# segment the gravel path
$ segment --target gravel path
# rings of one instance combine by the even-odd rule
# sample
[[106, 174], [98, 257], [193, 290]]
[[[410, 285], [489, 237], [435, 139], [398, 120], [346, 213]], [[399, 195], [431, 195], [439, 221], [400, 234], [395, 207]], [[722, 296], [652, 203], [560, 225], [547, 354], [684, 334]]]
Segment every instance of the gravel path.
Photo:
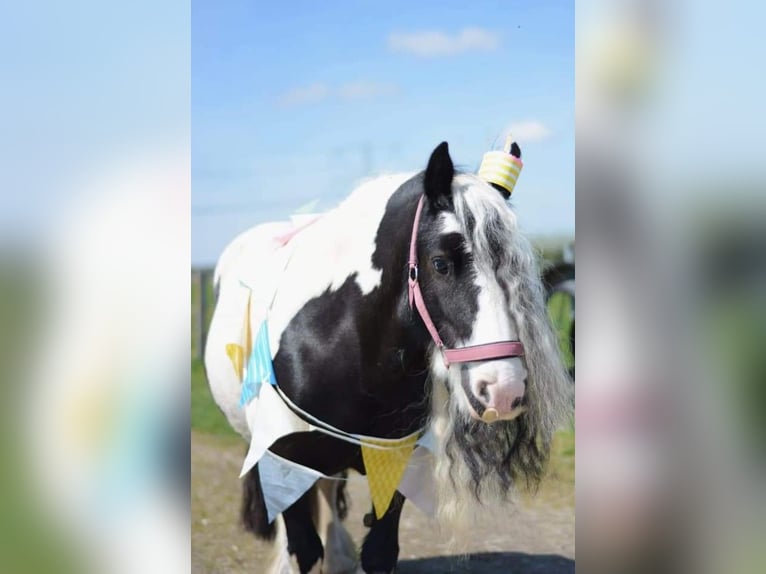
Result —
[[[487, 574], [530, 573], [562, 574], [575, 572], [574, 554], [575, 550], [573, 488], [571, 484], [550, 483], [544, 486], [538, 497], [511, 510], [502, 519], [494, 519], [471, 533], [471, 539], [465, 541], [467, 557], [458, 557], [456, 550], [437, 537], [429, 520], [411, 505], [405, 505], [400, 526], [400, 574], [483, 573]], [[241, 441], [205, 435], [192, 432], [192, 571], [198, 573], [258, 573], [263, 571], [269, 547], [243, 531], [239, 524], [240, 485], [238, 475], [246, 447]], [[354, 539], [360, 544], [367, 530], [362, 523], [362, 516], [371, 508], [365, 482], [351, 480], [349, 484], [351, 506], [346, 525]]]

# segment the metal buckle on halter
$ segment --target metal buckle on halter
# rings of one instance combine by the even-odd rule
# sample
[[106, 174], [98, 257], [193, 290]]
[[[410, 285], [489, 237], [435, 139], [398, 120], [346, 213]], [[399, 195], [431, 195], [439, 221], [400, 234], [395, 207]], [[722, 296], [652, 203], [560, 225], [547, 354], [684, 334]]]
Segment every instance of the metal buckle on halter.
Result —
[[412, 312], [414, 300], [414, 293], [418, 280], [418, 268], [417, 263], [409, 263], [408, 284], [408, 297], [409, 307]]

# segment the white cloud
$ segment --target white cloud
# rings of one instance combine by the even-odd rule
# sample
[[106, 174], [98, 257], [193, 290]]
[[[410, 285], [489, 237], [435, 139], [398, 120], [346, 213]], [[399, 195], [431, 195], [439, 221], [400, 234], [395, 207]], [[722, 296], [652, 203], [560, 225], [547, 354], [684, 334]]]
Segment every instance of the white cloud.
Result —
[[312, 84], [308, 86], [295, 88], [283, 94], [277, 98], [277, 104], [282, 107], [291, 107], [319, 102], [330, 99], [339, 99], [343, 101], [354, 101], [392, 95], [398, 92], [397, 86], [391, 84], [361, 80], [360, 81], [350, 82], [336, 87], [321, 83]]
[[527, 120], [512, 124], [505, 129], [505, 134], [511, 133], [515, 140], [521, 144], [539, 142], [548, 139], [552, 134], [551, 130], [546, 126], [540, 122], [535, 120]]
[[308, 86], [295, 88], [278, 97], [278, 104], [285, 107], [289, 107], [299, 105], [317, 102], [326, 98], [329, 93], [328, 87], [322, 83], [315, 83]]
[[393, 95], [398, 91], [396, 86], [392, 84], [381, 83], [365, 81], [358, 81], [345, 84], [341, 86], [337, 89], [337, 96], [344, 100], [356, 100], [388, 95]]
[[393, 33], [389, 35], [388, 46], [391, 51], [409, 53], [421, 57], [433, 57], [454, 55], [470, 51], [492, 51], [498, 48], [501, 40], [497, 34], [488, 30], [476, 27], [469, 27], [462, 30], [453, 36], [441, 31], [424, 31], [408, 33]]

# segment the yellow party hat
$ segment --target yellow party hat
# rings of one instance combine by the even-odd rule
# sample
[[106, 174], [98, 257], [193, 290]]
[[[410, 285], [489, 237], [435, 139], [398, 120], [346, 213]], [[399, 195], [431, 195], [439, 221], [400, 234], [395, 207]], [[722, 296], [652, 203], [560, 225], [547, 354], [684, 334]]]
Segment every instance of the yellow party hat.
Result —
[[[506, 192], [509, 197], [512, 193], [519, 175], [524, 164], [520, 158], [512, 154], [513, 139], [510, 133], [506, 140], [503, 150], [497, 150], [488, 152], [484, 154], [482, 162], [478, 172], [479, 177], [492, 184], [501, 188]], [[517, 146], [515, 153], [520, 153]]]
[[[399, 441], [379, 440], [365, 438], [361, 439], [362, 444], [361, 448], [372, 501], [378, 520], [384, 516], [405, 471], [418, 438], [418, 433]], [[378, 448], [369, 445], [376, 445], [383, 448]]]

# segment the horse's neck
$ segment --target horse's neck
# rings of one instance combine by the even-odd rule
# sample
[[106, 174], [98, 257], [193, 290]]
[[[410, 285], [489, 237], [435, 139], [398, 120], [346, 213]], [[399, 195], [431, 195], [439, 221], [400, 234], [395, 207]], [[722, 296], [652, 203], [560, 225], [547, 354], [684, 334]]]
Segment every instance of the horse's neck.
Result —
[[363, 295], [368, 295], [380, 285], [383, 271], [372, 264], [372, 258], [375, 251], [378, 229], [389, 199], [399, 186], [412, 175], [401, 174], [376, 179], [362, 185], [337, 208], [327, 213], [292, 239], [287, 248], [290, 252], [286, 268], [272, 271], [280, 274], [278, 291], [269, 314], [270, 336], [273, 353], [277, 353], [282, 332], [306, 303], [328, 292], [337, 291], [351, 276]]
[[[392, 193], [401, 186], [401, 181], [386, 181], [387, 189], [362, 189], [365, 195], [356, 195], [300, 234], [292, 241], [293, 251], [269, 317], [271, 343], [277, 369], [283, 369], [287, 376], [279, 383], [301, 407], [332, 424], [353, 432], [376, 432], [384, 434], [420, 423], [416, 407], [405, 416], [401, 412], [413, 403], [423, 403], [425, 374], [425, 341], [412, 337], [409, 315], [406, 311], [406, 260], [409, 235], [406, 231], [415, 210], [407, 188], [386, 208]], [[338, 405], [354, 405], [354, 409]]]

